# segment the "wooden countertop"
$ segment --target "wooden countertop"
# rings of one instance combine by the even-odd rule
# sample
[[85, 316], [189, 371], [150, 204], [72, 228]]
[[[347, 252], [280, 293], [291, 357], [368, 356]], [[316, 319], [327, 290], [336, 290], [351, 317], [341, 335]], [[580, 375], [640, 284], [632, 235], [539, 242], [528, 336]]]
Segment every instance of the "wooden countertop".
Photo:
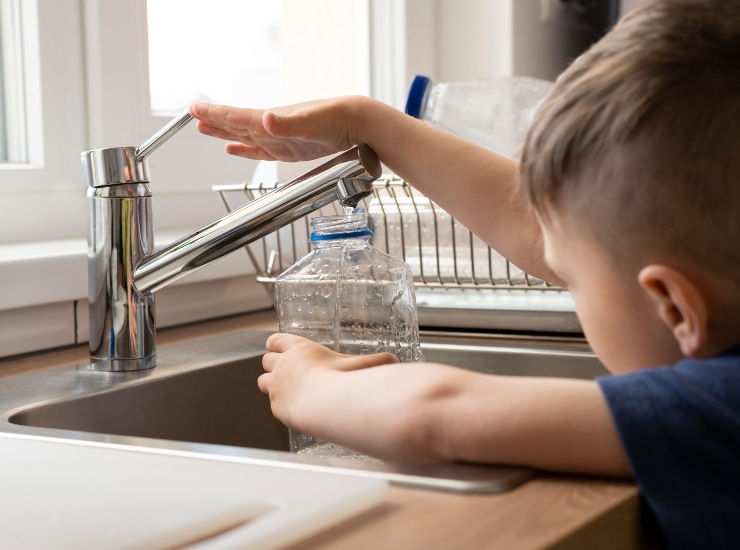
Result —
[[[619, 480], [541, 474], [523, 485], [508, 492], [490, 495], [467, 495], [391, 486], [385, 502], [369, 511], [294, 546], [291, 550], [328, 549], [403, 548], [464, 549], [497, 548], [512, 549], [567, 548], [642, 548], [647, 542], [638, 489], [633, 483]], [[276, 317], [273, 311], [255, 313], [158, 331], [158, 346], [193, 338], [245, 329], [277, 330]], [[81, 345], [0, 360], [0, 385], [4, 376], [86, 360], [88, 352], [87, 345]]]

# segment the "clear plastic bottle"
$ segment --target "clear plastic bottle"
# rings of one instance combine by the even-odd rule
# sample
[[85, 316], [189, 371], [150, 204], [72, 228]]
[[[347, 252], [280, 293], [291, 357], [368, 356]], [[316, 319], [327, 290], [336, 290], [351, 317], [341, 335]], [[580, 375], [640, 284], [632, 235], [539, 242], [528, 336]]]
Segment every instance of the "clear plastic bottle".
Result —
[[436, 82], [425, 76], [418, 75], [412, 80], [407, 98], [406, 113], [439, 127], [509, 158], [516, 158], [520, 146], [537, 109], [551, 88], [552, 82], [528, 77], [504, 77], [456, 82]]
[[[279, 276], [276, 282], [276, 298], [280, 331], [305, 337], [341, 353], [359, 355], [390, 351], [402, 362], [418, 362], [423, 360], [419, 339], [418, 321], [412, 275], [408, 265], [372, 247], [368, 242], [373, 233], [368, 229], [365, 212], [356, 210], [351, 215], [320, 217], [311, 219], [311, 252]], [[334, 444], [316, 439], [309, 435], [291, 431], [291, 451], [318, 456], [338, 456], [368, 460], [366, 456]]]

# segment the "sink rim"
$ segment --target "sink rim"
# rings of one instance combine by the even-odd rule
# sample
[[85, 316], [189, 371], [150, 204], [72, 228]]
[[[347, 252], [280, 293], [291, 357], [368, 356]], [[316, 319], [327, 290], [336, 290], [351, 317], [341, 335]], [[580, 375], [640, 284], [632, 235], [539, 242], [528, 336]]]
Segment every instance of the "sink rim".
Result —
[[[70, 444], [98, 446], [204, 458], [379, 478], [398, 484], [460, 492], [492, 493], [510, 489], [535, 476], [535, 471], [524, 467], [462, 464], [421, 465], [363, 462], [298, 455], [284, 451], [118, 435], [31, 426], [14, 423], [11, 418], [25, 411], [113, 391], [121, 391], [128, 387], [197, 370], [255, 358], [265, 353], [264, 342], [271, 331], [239, 330], [165, 345], [160, 347], [158, 366], [154, 369], [129, 373], [103, 373], [91, 370], [83, 363], [71, 363], [9, 376], [0, 384], [0, 436], [64, 441]], [[454, 345], [528, 355], [537, 354], [595, 358], [594, 354], [586, 349], [571, 349], [570, 343], [583, 341], [571, 338], [527, 338], [513, 344], [496, 342], [513, 340], [510, 336], [494, 337], [487, 335], [454, 333]], [[431, 343], [427, 333], [421, 347], [441, 345], [433, 341], [448, 338], [447, 334], [435, 332]], [[568, 350], [549, 349], [553, 342]]]

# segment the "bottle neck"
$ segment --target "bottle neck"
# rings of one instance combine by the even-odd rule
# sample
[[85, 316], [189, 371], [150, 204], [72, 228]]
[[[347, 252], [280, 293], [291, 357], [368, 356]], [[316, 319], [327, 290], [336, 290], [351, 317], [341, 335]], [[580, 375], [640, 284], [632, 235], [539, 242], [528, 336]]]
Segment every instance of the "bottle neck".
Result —
[[352, 237], [348, 238], [339, 238], [331, 240], [317, 241], [311, 241], [311, 246], [313, 250], [316, 250], [332, 248], [337, 248], [352, 249], [365, 247], [369, 245], [369, 237]]
[[309, 240], [314, 248], [323, 248], [331, 246], [345, 245], [349, 242], [356, 242], [358, 246], [363, 246], [367, 244], [368, 239], [374, 235], [368, 228], [365, 214], [363, 211], [357, 211], [350, 215], [336, 216], [318, 217], [311, 220], [311, 232]]

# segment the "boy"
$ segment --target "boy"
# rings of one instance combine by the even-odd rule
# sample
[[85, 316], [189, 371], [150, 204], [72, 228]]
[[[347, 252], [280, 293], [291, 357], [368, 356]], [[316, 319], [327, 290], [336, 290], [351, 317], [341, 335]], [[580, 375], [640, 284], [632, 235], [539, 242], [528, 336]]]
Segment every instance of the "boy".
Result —
[[562, 75], [540, 110], [524, 144], [520, 166], [368, 98], [337, 98], [264, 111], [197, 104], [190, 108], [202, 133], [230, 140], [227, 152], [255, 159], [304, 160], [339, 152], [361, 142], [370, 145], [389, 168], [431, 198], [523, 270], [570, 290], [588, 342], [614, 376], [591, 381], [497, 377], [435, 364], [398, 365], [390, 355], [344, 356], [296, 336], [277, 334], [268, 340], [260, 388], [269, 395], [274, 414], [288, 426], [387, 460], [450, 461], [520, 464], [553, 471], [635, 477], [672, 548], [734, 548], [740, 538], [740, 156], [740, 0], [659, 0], [633, 12]]

